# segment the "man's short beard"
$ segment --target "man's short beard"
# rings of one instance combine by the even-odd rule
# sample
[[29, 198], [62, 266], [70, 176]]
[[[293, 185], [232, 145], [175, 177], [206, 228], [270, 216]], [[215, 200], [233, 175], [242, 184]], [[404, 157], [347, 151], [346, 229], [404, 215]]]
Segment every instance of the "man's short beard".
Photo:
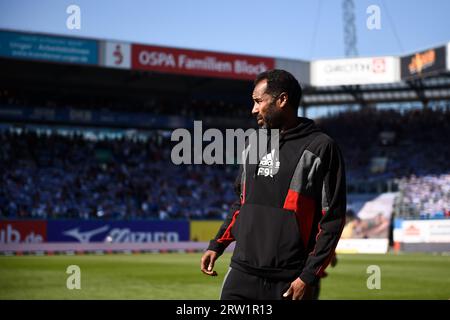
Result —
[[264, 123], [262, 127], [262, 128], [267, 129], [280, 129], [282, 122], [281, 114], [280, 110], [276, 107], [276, 102], [274, 99], [269, 105], [267, 110], [266, 115], [263, 119]]

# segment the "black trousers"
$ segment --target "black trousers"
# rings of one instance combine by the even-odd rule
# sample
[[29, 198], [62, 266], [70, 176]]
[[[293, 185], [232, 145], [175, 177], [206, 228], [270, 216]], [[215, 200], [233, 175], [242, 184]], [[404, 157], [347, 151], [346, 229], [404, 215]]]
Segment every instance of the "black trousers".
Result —
[[291, 281], [286, 281], [272, 280], [245, 273], [234, 268], [230, 268], [224, 280], [220, 300], [284, 300], [283, 295], [288, 289], [290, 287]]

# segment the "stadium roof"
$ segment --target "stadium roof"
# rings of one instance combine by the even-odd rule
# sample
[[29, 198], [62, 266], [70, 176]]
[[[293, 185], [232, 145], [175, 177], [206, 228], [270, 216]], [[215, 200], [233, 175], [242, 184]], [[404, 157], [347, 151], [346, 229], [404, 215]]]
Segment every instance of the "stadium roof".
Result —
[[183, 49], [160, 47], [137, 44], [14, 32], [0, 30], [0, 64], [2, 71], [0, 82], [4, 88], [25, 86], [38, 89], [55, 89], [81, 93], [138, 96], [154, 94], [167, 94], [183, 96], [217, 97], [232, 101], [247, 100], [255, 75], [266, 68], [283, 68], [292, 72], [304, 85], [303, 107], [354, 104], [366, 105], [377, 103], [420, 101], [425, 105], [432, 100], [450, 99], [450, 43], [445, 45], [401, 57], [362, 57], [346, 59], [322, 60], [312, 62]]
[[307, 86], [304, 91], [303, 105], [306, 107], [311, 106], [348, 104], [355, 104], [366, 105], [376, 103], [405, 102], [410, 101], [421, 101], [425, 106], [429, 101], [450, 99], [450, 73], [445, 73], [441, 75], [428, 78], [422, 78], [387, 84], [359, 85], [316, 87]]

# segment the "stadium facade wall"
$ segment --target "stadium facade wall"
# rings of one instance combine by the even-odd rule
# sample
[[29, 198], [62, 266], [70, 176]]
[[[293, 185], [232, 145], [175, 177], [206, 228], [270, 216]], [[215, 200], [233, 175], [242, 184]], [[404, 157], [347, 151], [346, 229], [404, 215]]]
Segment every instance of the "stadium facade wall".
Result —
[[0, 57], [15, 59], [35, 60], [71, 64], [92, 65], [113, 68], [141, 70], [169, 74], [223, 78], [252, 81], [258, 73], [274, 68], [282, 68], [292, 72], [304, 85], [323, 86], [356, 85], [386, 83], [395, 83], [401, 80], [442, 73], [450, 69], [449, 43], [437, 47], [403, 56], [365, 57], [308, 61], [227, 53], [146, 45], [126, 42], [64, 37], [44, 34], [0, 31]]

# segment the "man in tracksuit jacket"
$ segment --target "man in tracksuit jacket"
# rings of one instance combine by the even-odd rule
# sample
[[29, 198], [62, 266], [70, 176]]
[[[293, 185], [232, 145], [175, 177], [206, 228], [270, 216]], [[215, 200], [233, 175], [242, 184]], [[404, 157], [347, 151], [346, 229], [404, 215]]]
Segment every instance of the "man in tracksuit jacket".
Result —
[[229, 214], [201, 259], [201, 269], [203, 273], [213, 276], [218, 274], [213, 270], [216, 260], [231, 242], [236, 241], [229, 271], [225, 278], [220, 299], [310, 299], [311, 288], [316, 285], [322, 273], [332, 258], [345, 222], [346, 200], [346, 187], [343, 157], [335, 141], [319, 129], [312, 120], [296, 116], [302, 93], [299, 83], [291, 74], [283, 70], [270, 70], [257, 76], [253, 93], [254, 106], [252, 112], [256, 116], [259, 126], [268, 129], [279, 129], [279, 135], [270, 137], [270, 130], [266, 130], [269, 139], [278, 139], [278, 149], [271, 150], [269, 143], [266, 154], [253, 164], [244, 157], [253, 146], [248, 142], [243, 153], [244, 160], [235, 183], [235, 188], [238, 199], [232, 206]]

